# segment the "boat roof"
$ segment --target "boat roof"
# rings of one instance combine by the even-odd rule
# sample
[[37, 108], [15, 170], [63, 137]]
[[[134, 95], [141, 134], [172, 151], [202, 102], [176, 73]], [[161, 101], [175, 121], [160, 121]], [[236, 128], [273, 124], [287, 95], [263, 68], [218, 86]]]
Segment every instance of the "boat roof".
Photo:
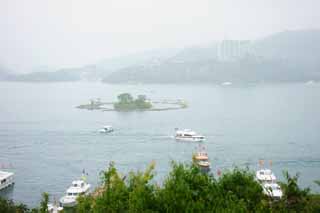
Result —
[[258, 173], [259, 171], [259, 175], [261, 171], [264, 175], [272, 175], [273, 174], [271, 170], [269, 169], [261, 169], [257, 171]]
[[183, 130], [177, 130], [176, 133], [181, 133], [194, 134], [195, 136], [196, 132], [189, 129], [185, 129]]
[[74, 180], [76, 181], [72, 181], [72, 185], [76, 185], [74, 184], [79, 185], [80, 185], [86, 182], [82, 180]]
[[104, 128], [111, 128], [113, 127], [109, 125], [105, 125], [105, 126], [102, 127]]
[[[79, 193], [83, 192], [89, 188], [90, 188], [90, 184], [88, 184], [85, 182], [81, 180], [77, 180], [79, 181], [74, 181], [72, 182], [73, 185], [69, 187], [66, 192], [69, 193]], [[84, 184], [82, 188], [81, 186], [82, 182]], [[77, 184], [77, 186], [72, 186], [75, 184]]]
[[67, 189], [67, 193], [79, 193], [86, 192], [84, 191], [88, 188], [86, 187], [87, 188], [75, 187], [70, 187]]
[[199, 151], [195, 154], [195, 158], [198, 160], [207, 160], [208, 159], [208, 155], [206, 151], [204, 149], [203, 151]]
[[198, 155], [197, 156], [196, 154], [195, 159], [200, 160], [208, 160], [208, 156]]
[[0, 179], [5, 179], [9, 177], [14, 175], [14, 173], [2, 171], [0, 171]]
[[262, 170], [258, 170], [256, 173], [256, 175], [257, 179], [262, 180], [271, 181], [269, 180], [273, 181], [271, 180], [276, 180], [276, 177], [273, 172], [269, 169], [260, 169]]

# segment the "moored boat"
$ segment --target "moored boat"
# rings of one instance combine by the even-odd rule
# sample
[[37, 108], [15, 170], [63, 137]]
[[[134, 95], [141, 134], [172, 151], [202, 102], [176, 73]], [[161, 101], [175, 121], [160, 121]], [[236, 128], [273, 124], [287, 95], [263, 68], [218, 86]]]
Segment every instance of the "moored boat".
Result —
[[[281, 188], [277, 182], [277, 179], [275, 175], [272, 171], [273, 170], [264, 168], [257, 171], [256, 172], [256, 180], [259, 182], [263, 189], [263, 193], [268, 196], [274, 199], [281, 199], [283, 193], [281, 189]], [[259, 164], [261, 168], [264, 164], [264, 161], [260, 160]], [[270, 160], [270, 167], [271, 165], [272, 164]]]
[[60, 206], [65, 207], [72, 207], [76, 205], [77, 203], [77, 198], [81, 195], [83, 195], [88, 194], [90, 189], [91, 185], [89, 184], [85, 181], [85, 177], [83, 176], [84, 177], [80, 180], [77, 180], [73, 181], [71, 186], [67, 189], [65, 196], [63, 196], [60, 200]]
[[0, 171], [0, 190], [1, 190], [13, 185], [14, 183], [14, 173], [10, 172]]
[[205, 147], [201, 146], [200, 145], [196, 153], [194, 154], [193, 155], [193, 162], [204, 172], [209, 172], [210, 170], [210, 164], [208, 155], [205, 149]]

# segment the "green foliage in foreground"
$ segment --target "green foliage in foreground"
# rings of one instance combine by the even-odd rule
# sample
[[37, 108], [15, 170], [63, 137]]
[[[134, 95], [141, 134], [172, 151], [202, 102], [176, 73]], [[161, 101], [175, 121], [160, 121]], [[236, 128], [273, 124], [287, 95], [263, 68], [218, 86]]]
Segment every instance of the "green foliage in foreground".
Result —
[[40, 203], [40, 207], [38, 208], [29, 209], [25, 204], [16, 204], [12, 201], [3, 199], [0, 197], [0, 213], [49, 213], [47, 205], [48, 205], [49, 198], [49, 194], [47, 193], [43, 193], [42, 195], [42, 199]]
[[[290, 176], [287, 172], [284, 174], [286, 181], [281, 184], [284, 194], [283, 198], [279, 201], [275, 201], [267, 197], [263, 194], [261, 186], [254, 179], [254, 174], [247, 170], [237, 168], [223, 173], [219, 179], [201, 172], [195, 165], [191, 165], [172, 163], [172, 169], [165, 179], [162, 185], [157, 185], [153, 179], [155, 174], [154, 169], [154, 164], [152, 164], [143, 172], [131, 172], [126, 176], [121, 175], [117, 170], [112, 162], [107, 170], [101, 173], [101, 185], [91, 195], [79, 197], [77, 207], [71, 212], [86, 213], [125, 212], [238, 212], [320, 212], [320, 195], [311, 195], [309, 189], [302, 189], [297, 185], [298, 175]], [[29, 210], [26, 205], [20, 204], [17, 205], [10, 201], [0, 199], [0, 213], [43, 213], [47, 212], [46, 206], [49, 198], [48, 194], [44, 193], [38, 209]]]
[[123, 93], [118, 96], [118, 102], [116, 103], [114, 103], [114, 109], [121, 111], [125, 111], [140, 110], [150, 109], [152, 106], [152, 105], [148, 100], [147, 102], [146, 96], [142, 95], [140, 95], [136, 98], [138, 99], [134, 99], [131, 94], [127, 93]]
[[80, 213], [127, 212], [318, 212], [320, 204], [320, 196], [310, 194], [309, 189], [300, 189], [297, 184], [298, 176], [291, 176], [286, 173], [286, 182], [281, 184], [284, 190], [283, 200], [274, 201], [264, 195], [261, 186], [254, 180], [254, 174], [246, 170], [236, 168], [223, 174], [219, 179], [201, 172], [198, 167], [191, 165], [172, 163], [172, 168], [161, 187], [153, 181], [154, 173], [154, 164], [148, 167], [145, 172], [132, 172], [127, 176], [120, 175], [114, 165], [110, 164], [109, 168], [101, 174], [102, 183], [92, 195], [79, 198], [79, 203], [76, 210]]
[[2, 199], [0, 196], [0, 212], [7, 213], [23, 213], [30, 212], [27, 206], [23, 204], [14, 204], [13, 201], [9, 200]]

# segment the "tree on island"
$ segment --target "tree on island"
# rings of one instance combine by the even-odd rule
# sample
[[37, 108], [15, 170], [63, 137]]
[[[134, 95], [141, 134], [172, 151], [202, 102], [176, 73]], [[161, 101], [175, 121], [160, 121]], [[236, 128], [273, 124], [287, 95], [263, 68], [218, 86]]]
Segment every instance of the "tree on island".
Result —
[[119, 95], [118, 96], [118, 102], [114, 103], [114, 109], [121, 111], [143, 110], [150, 109], [152, 106], [151, 102], [146, 99], [148, 98], [144, 95], [138, 95], [137, 99], [134, 99], [132, 95], [128, 93], [123, 93]]
[[119, 102], [117, 103], [126, 104], [132, 103], [133, 99], [132, 95], [128, 93], [123, 93], [119, 95], [118, 94], [118, 98], [117, 96]]

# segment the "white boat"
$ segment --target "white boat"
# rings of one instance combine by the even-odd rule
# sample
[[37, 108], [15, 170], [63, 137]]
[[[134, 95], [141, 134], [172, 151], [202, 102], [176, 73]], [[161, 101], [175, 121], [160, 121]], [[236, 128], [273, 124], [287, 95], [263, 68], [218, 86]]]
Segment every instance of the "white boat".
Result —
[[262, 185], [263, 189], [263, 193], [270, 197], [272, 197], [274, 199], [281, 199], [283, 195], [283, 193], [280, 186], [276, 183], [266, 183]]
[[193, 156], [193, 161], [196, 165], [200, 167], [201, 170], [205, 172], [209, 172], [210, 170], [210, 164], [208, 155], [204, 147], [200, 146], [199, 146], [198, 150]]
[[232, 82], [224, 82], [220, 85], [224, 86], [228, 86], [232, 85]]
[[48, 206], [48, 212], [51, 213], [59, 213], [63, 211], [63, 207], [61, 207], [51, 203], [49, 203]]
[[1, 190], [10, 186], [14, 184], [14, 173], [2, 171], [0, 171], [0, 190]]
[[256, 172], [256, 180], [259, 182], [263, 189], [263, 193], [268, 196], [274, 199], [279, 199], [281, 198], [283, 193], [280, 186], [276, 183], [277, 179], [273, 172], [269, 169], [261, 169]]
[[263, 183], [275, 183], [276, 181], [276, 177], [273, 172], [269, 169], [261, 169], [256, 172], [256, 178], [258, 182]]
[[196, 142], [200, 142], [205, 140], [205, 137], [196, 133], [196, 132], [189, 129], [184, 129], [186, 130], [177, 130], [175, 135], [175, 139], [178, 141], [185, 141]]
[[306, 85], [312, 85], [316, 83], [312, 80], [311, 80], [307, 82], [306, 81]]
[[111, 126], [104, 126], [103, 128], [98, 131], [101, 133], [109, 133], [114, 131], [113, 127]]
[[72, 186], [69, 187], [66, 192], [65, 196], [63, 196], [60, 200], [60, 206], [65, 207], [72, 207], [76, 205], [77, 203], [77, 199], [79, 195], [83, 195], [88, 194], [91, 186], [90, 184], [86, 183], [85, 178], [82, 179], [84, 180], [76, 180], [72, 182]]

